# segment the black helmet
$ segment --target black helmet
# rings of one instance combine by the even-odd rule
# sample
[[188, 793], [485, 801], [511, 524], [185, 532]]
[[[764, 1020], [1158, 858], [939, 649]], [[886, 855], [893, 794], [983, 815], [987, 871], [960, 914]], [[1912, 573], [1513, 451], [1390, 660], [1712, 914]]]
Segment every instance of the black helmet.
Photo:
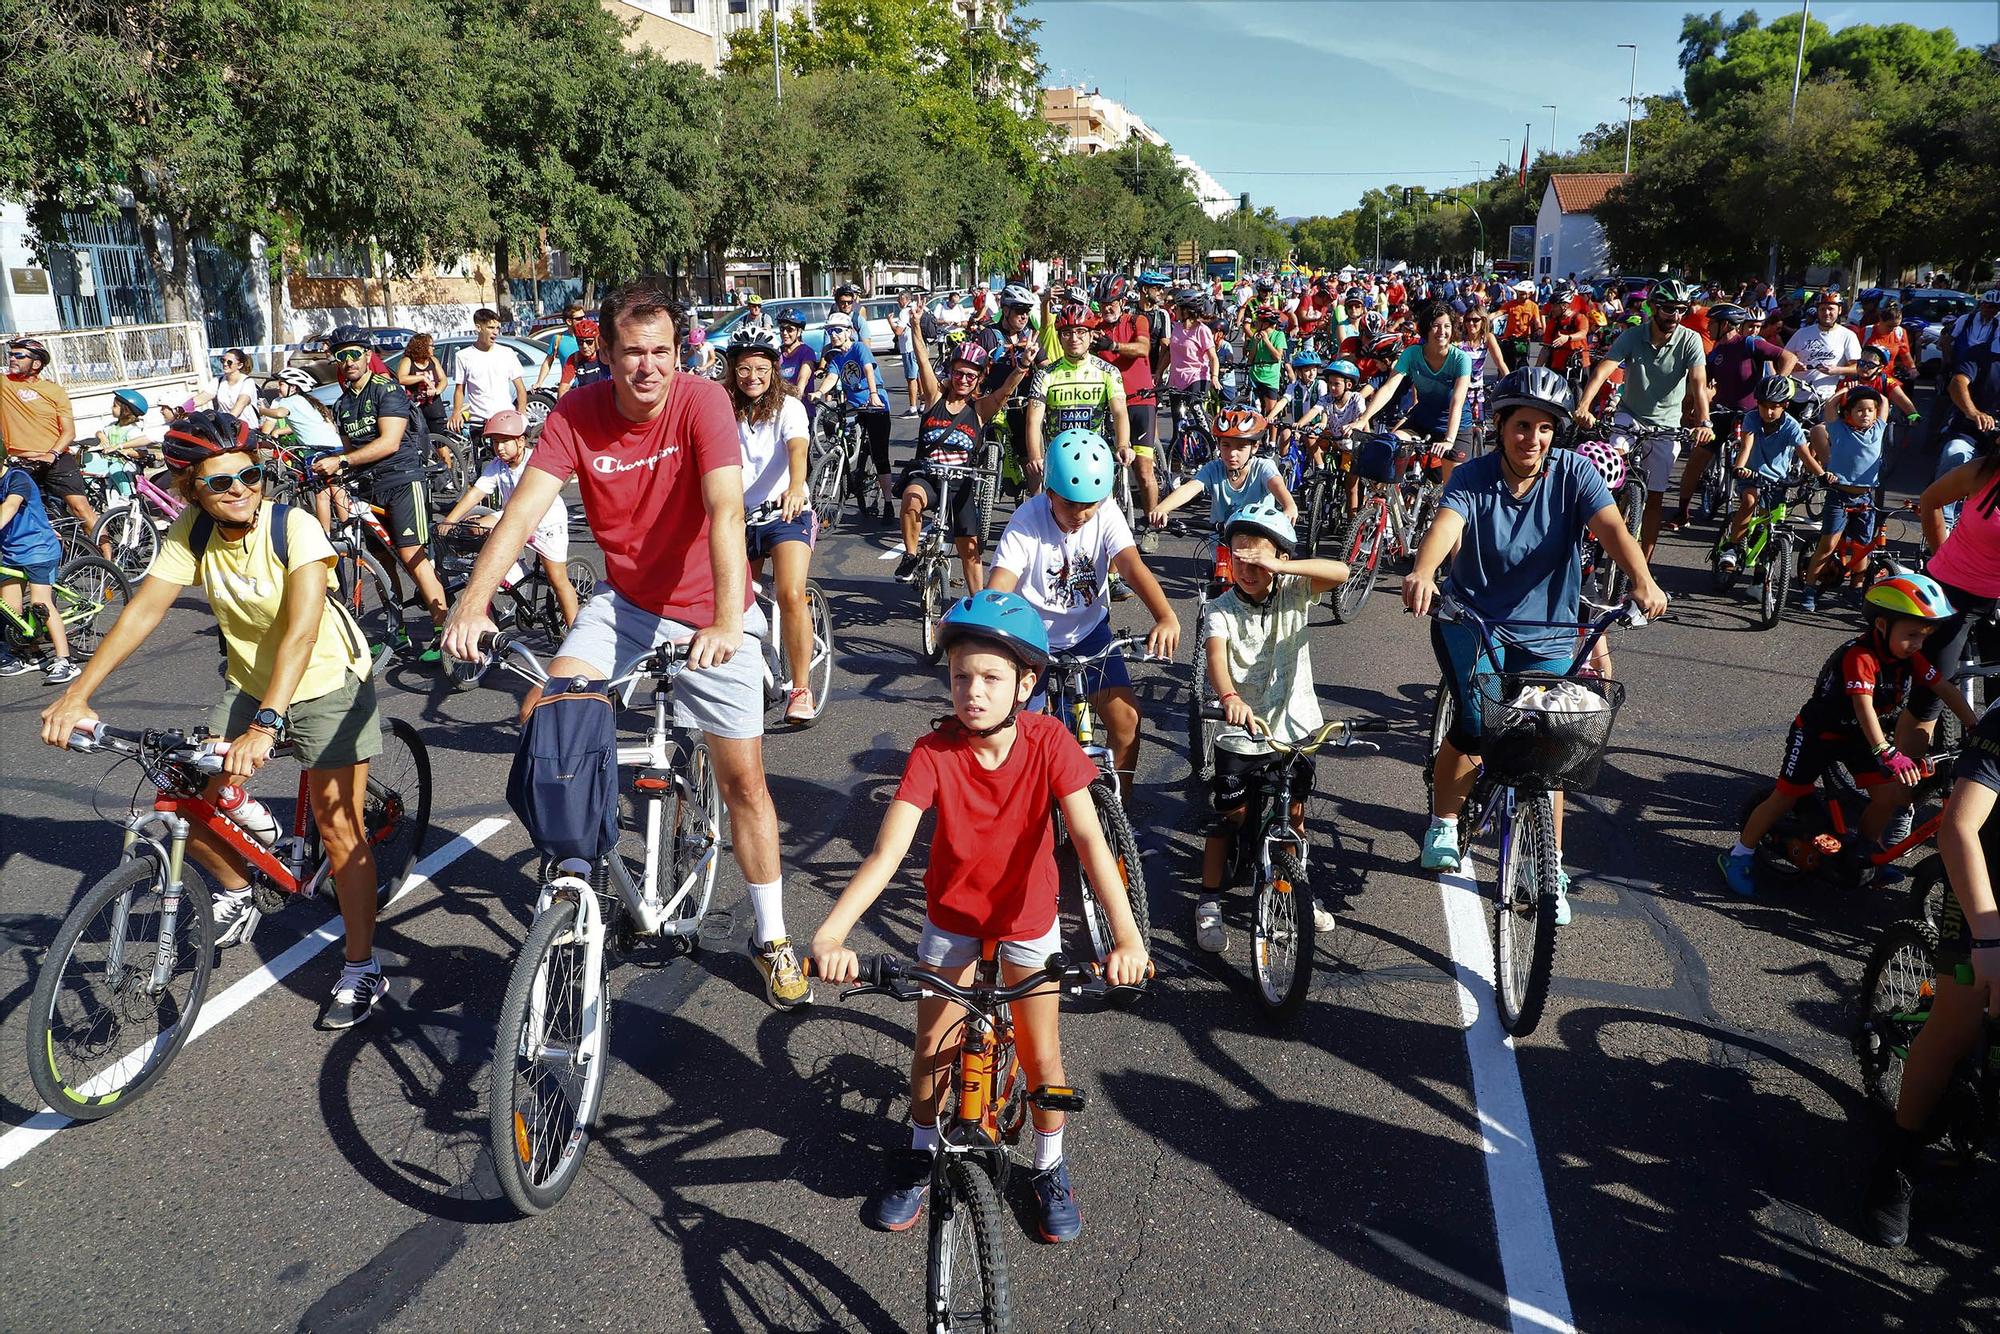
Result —
[[1115, 301], [1121, 301], [1127, 296], [1129, 283], [1125, 275], [1113, 272], [1100, 276], [1094, 285], [1092, 299], [1100, 307]]
[[804, 318], [796, 307], [788, 307], [777, 314], [776, 325], [781, 328], [789, 326], [803, 330], [806, 325]]
[[861, 294], [859, 287], [851, 283], [844, 283], [833, 289], [832, 295], [835, 299], [845, 296], [852, 296], [858, 298]]
[[191, 468], [208, 458], [232, 452], [254, 452], [249, 424], [230, 414], [211, 410], [201, 410], [181, 416], [168, 428], [161, 447], [162, 454], [170, 467], [177, 469]]
[[1761, 404], [1789, 404], [1797, 397], [1800, 390], [1800, 382], [1789, 375], [1773, 374], [1761, 380], [1755, 390], [1756, 401]]
[[1509, 373], [1496, 384], [1488, 400], [1488, 409], [1496, 419], [1509, 408], [1527, 407], [1548, 413], [1556, 418], [1559, 431], [1565, 428], [1576, 407], [1575, 389], [1564, 375], [1545, 367], [1523, 367]]
[[1711, 326], [1722, 324], [1742, 325], [1749, 320], [1749, 313], [1741, 306], [1731, 303], [1726, 303], [1709, 308], [1708, 317]]

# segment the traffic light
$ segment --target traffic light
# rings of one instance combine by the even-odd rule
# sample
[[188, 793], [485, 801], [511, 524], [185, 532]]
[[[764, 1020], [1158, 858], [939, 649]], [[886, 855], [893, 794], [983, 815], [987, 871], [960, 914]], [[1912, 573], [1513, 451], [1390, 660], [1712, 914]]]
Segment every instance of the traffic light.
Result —
[[1251, 211], [1250, 193], [1244, 192], [1239, 195], [1238, 204], [1240, 212], [1247, 214]]
[[1405, 208], [1409, 207], [1412, 203], [1412, 189], [1409, 187], [1402, 187], [1402, 203]]

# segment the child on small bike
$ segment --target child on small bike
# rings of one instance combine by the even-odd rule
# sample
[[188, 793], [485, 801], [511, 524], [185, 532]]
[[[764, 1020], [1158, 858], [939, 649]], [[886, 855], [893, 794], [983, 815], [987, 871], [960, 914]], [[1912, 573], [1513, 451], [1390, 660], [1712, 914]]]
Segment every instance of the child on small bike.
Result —
[[[1309, 740], [1324, 724], [1315, 691], [1308, 632], [1310, 609], [1318, 596], [1347, 581], [1348, 566], [1333, 559], [1294, 559], [1297, 537], [1295, 525], [1267, 499], [1240, 508], [1223, 527], [1231, 553], [1232, 588], [1207, 607], [1203, 620], [1208, 685], [1223, 706], [1229, 729], [1295, 744]], [[1220, 906], [1233, 831], [1244, 823], [1250, 804], [1249, 765], [1231, 751], [1218, 748], [1211, 796], [1218, 819], [1204, 843], [1201, 890], [1195, 913], [1196, 943], [1209, 952], [1221, 952], [1227, 946]], [[1303, 837], [1305, 805], [1312, 788], [1312, 762], [1303, 759], [1290, 768], [1290, 823]], [[1331, 916], [1315, 906], [1321, 928], [1332, 930]]]
[[85, 475], [101, 479], [110, 494], [129, 499], [135, 492], [135, 456], [151, 441], [142, 422], [150, 407], [147, 398], [133, 390], [122, 389], [114, 392], [111, 424], [101, 429], [92, 443], [83, 447], [82, 469]]
[[[1870, 799], [1859, 828], [1868, 849], [1879, 851], [1891, 818], [1909, 802], [1923, 774], [1922, 764], [1888, 739], [1888, 731], [1915, 683], [1925, 684], [1972, 730], [1979, 721], [1956, 686], [1940, 674], [1921, 652], [1925, 639], [1955, 612], [1940, 586], [1925, 574], [1897, 573], [1879, 581], [1865, 592], [1868, 623], [1864, 632], [1838, 647], [1819, 672], [1813, 692], [1791, 725], [1775, 787], [1747, 818], [1733, 847], [1717, 860], [1727, 885], [1743, 896], [1755, 895], [1754, 849], [1833, 763], [1843, 764]], [[1891, 862], [1877, 869], [1873, 884], [1886, 886], [1901, 882], [1905, 873]]]
[[1163, 498], [1148, 517], [1154, 528], [1164, 524], [1169, 514], [1206, 492], [1211, 520], [1218, 532], [1231, 514], [1242, 507], [1267, 496], [1296, 523], [1296, 504], [1274, 461], [1256, 452], [1269, 429], [1269, 421], [1258, 413], [1244, 409], [1228, 409], [1218, 414], [1213, 425], [1219, 454], [1202, 465], [1194, 475]]
[[[487, 508], [471, 518], [470, 525], [484, 532], [493, 529], [527, 466], [529, 453], [525, 440], [527, 422], [523, 413], [508, 408], [487, 419], [481, 433], [493, 448], [495, 457], [484, 465], [478, 478], [468, 487], [439, 525], [440, 531], [449, 531], [479, 505]], [[579, 610], [577, 595], [566, 570], [569, 528], [567, 507], [558, 495], [529, 536], [527, 546], [540, 558], [566, 625], [573, 625]], [[517, 562], [505, 581], [509, 586], [526, 577], [526, 570]]]
[[1873, 541], [1876, 515], [1872, 507], [1851, 511], [1841, 502], [1843, 496], [1870, 496], [1881, 481], [1884, 428], [1882, 393], [1867, 385], [1855, 385], [1842, 400], [1829, 400], [1822, 424], [1814, 427], [1810, 439], [1834, 488], [1827, 501], [1820, 538], [1805, 571], [1798, 604], [1803, 611], [1816, 611], [1818, 582], [1843, 537], [1865, 545]]
[[1763, 490], [1781, 486], [1792, 477], [1795, 466], [1802, 465], [1815, 476], [1826, 476], [1826, 470], [1807, 446], [1806, 434], [1785, 409], [1797, 392], [1798, 382], [1788, 375], [1771, 375], [1761, 381], [1756, 392], [1757, 410], [1743, 419], [1733, 464], [1738, 501], [1732, 524], [1730, 540], [1718, 557], [1718, 568], [1727, 573], [1740, 567], [1743, 557], [1741, 546]]
[[[57, 685], [74, 679], [80, 671], [69, 659], [67, 637], [53, 600], [53, 587], [62, 556], [61, 546], [45, 508], [40, 489], [28, 471], [12, 464], [0, 464], [0, 564], [22, 572], [23, 579], [0, 581], [0, 597], [17, 616], [22, 613], [22, 582], [27, 586], [27, 600], [38, 610], [49, 638], [51, 656], [42, 666], [46, 684]], [[36, 665], [0, 648], [0, 676], [15, 676], [34, 670]]]
[[[815, 970], [831, 984], [854, 981], [861, 969], [846, 937], [896, 873], [928, 808], [938, 809], [925, 878], [925, 920], [916, 955], [921, 966], [961, 985], [971, 984], [984, 942], [996, 941], [1003, 984], [1023, 982], [1060, 948], [1052, 814], [1059, 805], [1080, 864], [1111, 922], [1115, 946], [1104, 964], [1113, 985], [1138, 984], [1147, 969], [1147, 953], [1088, 792], [1098, 771], [1058, 720], [1023, 710], [1051, 653], [1041, 616], [1020, 596], [990, 589], [958, 601], [941, 620], [953, 710], [913, 747], [873, 849], [845, 888], [811, 943]], [[889, 1158], [887, 1180], [863, 1209], [867, 1226], [897, 1233], [913, 1226], [923, 1206], [938, 1129], [938, 1080], [957, 1061], [953, 1006], [927, 997], [919, 1005], [911, 1078], [911, 1144]], [[1035, 1106], [1033, 1167], [1041, 1236], [1052, 1243], [1075, 1240], [1083, 1224], [1063, 1152], [1064, 1113]], [[1052, 989], [1013, 1003], [1018, 1054], [1032, 1087], [1066, 1084], [1059, 1043], [1057, 994]]]

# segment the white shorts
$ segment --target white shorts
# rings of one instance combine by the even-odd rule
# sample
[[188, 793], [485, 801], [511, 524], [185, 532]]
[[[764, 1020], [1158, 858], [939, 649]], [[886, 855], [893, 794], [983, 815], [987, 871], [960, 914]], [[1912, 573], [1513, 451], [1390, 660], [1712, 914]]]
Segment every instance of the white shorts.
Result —
[[528, 548], [546, 560], [557, 563], [566, 563], [569, 543], [569, 529], [566, 509], [558, 505], [532, 532], [527, 541]]
[[[1644, 480], [1649, 494], [1664, 494], [1671, 490], [1675, 481], [1675, 466], [1679, 458], [1680, 442], [1655, 438], [1649, 442], [1644, 465]], [[1632, 418], [1621, 416], [1613, 421], [1630, 429], [1635, 425]]]
[[[745, 613], [746, 639], [728, 662], [702, 670], [683, 670], [674, 680], [672, 695], [675, 725], [726, 739], [749, 739], [763, 736], [765, 712], [763, 651], [757, 641], [767, 632], [762, 610], [754, 604]], [[581, 610], [556, 655], [588, 662], [601, 678], [626, 669], [651, 648], [692, 638], [696, 630], [659, 616], [626, 600], [609, 584], [602, 584]]]
[[[919, 962], [929, 967], [944, 969], [959, 969], [981, 958], [981, 940], [977, 937], [945, 931], [926, 919], [916, 953]], [[1035, 939], [1000, 942], [996, 951], [999, 960], [1022, 967], [1038, 968], [1044, 965], [1050, 955], [1061, 951], [1059, 917], [1044, 935]]]

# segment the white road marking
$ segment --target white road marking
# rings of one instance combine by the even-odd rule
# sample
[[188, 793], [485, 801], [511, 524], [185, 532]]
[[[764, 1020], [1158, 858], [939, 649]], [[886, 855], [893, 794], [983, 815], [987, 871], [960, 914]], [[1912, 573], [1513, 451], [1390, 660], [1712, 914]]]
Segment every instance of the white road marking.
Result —
[[1534, 1331], [1574, 1332], [1573, 1317], [1513, 1044], [1500, 1021], [1494, 994], [1493, 955], [1486, 917], [1488, 902], [1476, 881], [1469, 857], [1458, 873], [1441, 873], [1438, 877], [1450, 951], [1457, 974], [1457, 989], [1504, 1280], [1506, 1305], [1516, 1334]]
[[[188, 1040], [189, 1046], [329, 946], [343, 937], [341, 920], [336, 914], [320, 927], [204, 1003]], [[382, 906], [385, 910], [510, 824], [508, 819], [488, 816], [420, 860], [395, 896]], [[0, 1137], [0, 1170], [4, 1170], [72, 1123], [71, 1119], [45, 1107]], [[125, 1057], [119, 1064], [136, 1059], [143, 1047]]]

